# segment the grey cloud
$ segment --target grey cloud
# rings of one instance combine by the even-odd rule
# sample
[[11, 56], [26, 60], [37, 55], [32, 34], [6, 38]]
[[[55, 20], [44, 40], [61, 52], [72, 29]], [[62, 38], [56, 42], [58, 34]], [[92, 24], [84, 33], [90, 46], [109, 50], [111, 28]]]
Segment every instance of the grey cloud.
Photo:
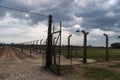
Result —
[[[13, 0], [6, 0], [1, 2], [0, 1], [0, 5], [6, 6], [14, 8], [21, 10], [23, 10], [37, 13], [47, 15], [51, 14], [54, 15], [54, 19], [57, 20], [59, 19], [60, 20], [66, 21], [70, 19], [71, 19], [68, 15], [70, 8], [69, 10], [69, 5], [71, 4], [73, 0], [65, 1], [64, 0], [58, 1], [55, 0], [51, 1], [42, 1], [41, 3], [41, 0], [35, 1], [38, 2], [37, 5], [34, 5], [30, 4], [32, 5], [27, 5], [27, 0], [25, 5], [25, 3], [24, 4], [20, 3], [20, 0], [15, 0], [17, 1]], [[5, 10], [7, 9], [0, 8], [1, 9], [2, 9], [5, 11], [0, 14], [5, 14], [6, 11], [8, 11], [12, 13], [14, 17], [22, 19], [24, 19], [24, 15], [22, 14], [25, 14], [20, 12], [9, 10]], [[31, 14], [29, 18], [30, 19], [31, 19], [33, 24], [35, 24], [42, 20], [43, 20], [47, 19], [40, 16]], [[26, 1], [22, 1], [24, 2]], [[41, 9], [42, 8], [44, 9]]]
[[[103, 8], [102, 3], [104, 4], [105, 2], [102, 0], [101, 1], [101, 3], [99, 3], [93, 4], [98, 1], [100, 0], [98, 0], [94, 1], [90, 0], [88, 2], [90, 1], [90, 3], [83, 8], [83, 7], [79, 9], [82, 9], [82, 11], [77, 12], [75, 15], [78, 17], [83, 17], [84, 22], [81, 24], [82, 26], [89, 29], [90, 28], [99, 28], [108, 30], [111, 30], [112, 27], [116, 28], [115, 27], [114, 25], [115, 23], [118, 24], [120, 23], [118, 22], [120, 19], [120, 15], [119, 10], [120, 12], [119, 4], [117, 3], [110, 7], [111, 8], [106, 9], [102, 8], [102, 6]], [[107, 17], [106, 14], [111, 11], [112, 11], [113, 11], [115, 16], [111, 17]], [[96, 5], [101, 4], [101, 7]], [[108, 28], [109, 25], [109, 29]]]
[[[115, 17], [113, 18], [111, 18], [105, 17], [105, 14], [109, 11], [113, 11], [116, 15], [117, 13], [119, 14], [119, 4], [117, 3], [111, 7], [107, 9], [104, 9], [103, 6], [104, 5], [110, 0], [94, 0], [96, 1], [92, 0], [86, 0], [88, 1], [82, 0], [77, 0], [80, 2], [76, 2], [73, 0], [66, 1], [64, 0], [59, 1], [57, 0], [51, 0], [53, 1], [45, 0], [47, 1], [39, 0], [35, 2], [37, 3], [33, 2], [33, 4], [28, 4], [28, 2], [23, 0], [19, 1], [21, 0], [4, 0], [3, 2], [3, 0], [0, 2], [0, 6], [1, 5], [7, 6], [15, 8], [22, 10], [30, 11], [42, 14], [49, 15], [47, 14], [51, 14], [53, 15], [55, 20], [69, 21], [73, 22], [73, 17], [72, 19], [71, 14], [74, 15], [79, 18], [80, 17], [82, 17], [84, 19], [84, 23], [80, 24], [81, 25], [87, 28], [91, 27], [89, 26], [94, 27], [96, 26], [100, 27], [104, 26], [103, 29], [106, 26], [108, 26], [112, 24], [113, 24], [119, 20], [119, 15]], [[40, 16], [34, 15], [32, 15], [28, 18], [26, 19], [31, 19], [33, 24], [35, 24], [42, 20], [43, 20], [47, 19]], [[23, 19], [25, 18], [23, 14], [18, 12], [12, 11], [10, 12], [12, 12], [14, 17], [20, 18]], [[6, 11], [3, 11], [3, 15], [4, 13]], [[106, 5], [108, 5], [107, 3]], [[102, 26], [99, 26], [100, 25]]]
[[[66, 24], [64, 25], [67, 27], [71, 27], [75, 24], [76, 24], [74, 19], [70, 16], [73, 15], [74, 15], [79, 18], [80, 17], [82, 17], [84, 21], [83, 23], [77, 23], [79, 24], [86, 28], [95, 28], [99, 27], [103, 29], [107, 29], [108, 25], [110, 27], [114, 26], [114, 24], [118, 24], [119, 26], [120, 14], [120, 10], [119, 5], [120, 5], [118, 0], [117, 1], [114, 5], [111, 6], [107, 9], [104, 8], [104, 5], [110, 5], [106, 3], [111, 0], [86, 0], [88, 1], [82, 0], [78, 0], [78, 2], [71, 0], [67, 1], [63, 0], [60, 1], [56, 0], [48, 1], [50, 0], [42, 1], [44, 0], [39, 0], [35, 2], [33, 0], [32, 4], [30, 4], [26, 1], [22, 0], [1, 0], [0, 3], [0, 5], [2, 5], [15, 8], [22, 10], [24, 10], [38, 13], [47, 15], [52, 14], [54, 17], [54, 21], [59, 21], [61, 20], [65, 22]], [[13, 16], [17, 18], [23, 19], [31, 19], [33, 25], [39, 22], [40, 21], [47, 20], [46, 18], [36, 15], [34, 15], [30, 14], [30, 17], [26, 18], [25, 18], [24, 13], [8, 10], [0, 8], [3, 11], [0, 14], [2, 16], [4, 15], [6, 11], [8, 11], [12, 12], [12, 16]], [[115, 17], [108, 17], [104, 16], [110, 11], [113, 11], [115, 15]], [[67, 22], [68, 22], [70, 23], [67, 24]]]

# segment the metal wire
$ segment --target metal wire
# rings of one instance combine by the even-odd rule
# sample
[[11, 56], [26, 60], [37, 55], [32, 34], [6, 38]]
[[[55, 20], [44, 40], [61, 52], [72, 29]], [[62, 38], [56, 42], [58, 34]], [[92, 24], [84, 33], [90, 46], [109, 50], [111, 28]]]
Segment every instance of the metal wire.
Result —
[[31, 14], [42, 16], [48, 17], [48, 15], [38, 14], [40, 13], [35, 13], [23, 10], [13, 8], [0, 5], [1, 8], [9, 9], [21, 12], [25, 12]]

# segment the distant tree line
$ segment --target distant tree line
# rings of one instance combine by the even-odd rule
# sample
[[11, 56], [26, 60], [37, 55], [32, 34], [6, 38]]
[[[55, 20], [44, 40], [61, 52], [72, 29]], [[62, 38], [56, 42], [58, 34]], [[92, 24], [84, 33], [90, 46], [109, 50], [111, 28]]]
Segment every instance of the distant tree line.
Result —
[[111, 47], [114, 48], [120, 48], [120, 43], [116, 43], [118, 42], [111, 44]]

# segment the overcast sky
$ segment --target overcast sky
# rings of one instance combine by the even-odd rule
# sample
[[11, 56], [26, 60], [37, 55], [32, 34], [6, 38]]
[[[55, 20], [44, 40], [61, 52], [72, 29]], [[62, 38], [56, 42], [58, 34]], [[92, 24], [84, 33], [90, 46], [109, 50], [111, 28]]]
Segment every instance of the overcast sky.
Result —
[[[72, 34], [71, 40], [71, 44], [74, 45], [83, 45], [83, 35], [80, 31], [80, 33], [76, 33], [76, 30], [84, 30], [90, 33], [88, 36], [88, 45], [100, 46], [104, 46], [105, 44], [105, 38], [103, 35], [103, 33], [105, 33], [109, 35], [109, 44], [113, 43], [114, 42], [120, 42], [120, 38], [119, 40], [118, 37], [116, 37], [120, 35], [120, 1], [118, 0], [0, 0], [0, 5], [8, 7], [31, 12], [36, 13], [43, 15], [47, 15], [48, 16], [49, 14], [53, 15], [53, 20], [55, 24], [56, 30], [58, 30], [59, 22], [60, 21], [62, 21], [62, 44], [67, 44], [67, 39], [68, 35]], [[0, 7], [0, 41], [3, 42], [22, 42], [27, 41], [44, 39], [45, 41], [47, 34], [47, 17], [43, 16], [36, 15], [23, 12], [18, 12], [13, 10], [5, 9]]]

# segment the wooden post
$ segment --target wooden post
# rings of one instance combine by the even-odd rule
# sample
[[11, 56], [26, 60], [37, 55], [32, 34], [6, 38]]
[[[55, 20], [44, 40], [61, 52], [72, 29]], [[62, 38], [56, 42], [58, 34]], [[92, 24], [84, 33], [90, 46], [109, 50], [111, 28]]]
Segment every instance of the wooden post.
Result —
[[48, 24], [48, 35], [47, 40], [46, 53], [46, 63], [45, 67], [49, 69], [50, 69], [50, 68], [52, 65], [52, 37], [51, 30], [52, 26], [51, 28], [52, 24], [52, 15], [49, 15]]
[[108, 61], [109, 60], [109, 56], [108, 45], [108, 35], [107, 34], [103, 34], [106, 38], [106, 51], [105, 60]]
[[[56, 65], [56, 55], [55, 50], [53, 50], [54, 52], [53, 51], [54, 61], [54, 65]], [[53, 45], [56, 46], [55, 41], [56, 37], [54, 37], [53, 40]]]
[[42, 43], [43, 39], [41, 39], [40, 42], [40, 54], [42, 50]]
[[21, 51], [23, 54], [23, 48], [24, 44], [21, 44]]
[[33, 48], [32, 46], [34, 52], [35, 48], [35, 39], [33, 42]]
[[38, 41], [40, 40], [36, 40], [36, 53], [38, 50]]
[[68, 53], [67, 57], [69, 60], [70, 56], [70, 37], [73, 35], [69, 35], [68, 38]]
[[84, 38], [83, 51], [83, 63], [86, 63], [87, 61], [87, 36], [89, 33], [84, 31], [83, 29], [82, 32], [84, 34]]
[[62, 26], [62, 22], [60, 20], [60, 35], [59, 48], [59, 60], [58, 64], [59, 62], [58, 69], [58, 75], [60, 75], [60, 69], [61, 69], [60, 65], [61, 53], [61, 42], [62, 38], [61, 38]]
[[32, 41], [30, 41], [30, 46], [29, 44], [30, 51], [30, 55], [31, 57], [32, 49]]

